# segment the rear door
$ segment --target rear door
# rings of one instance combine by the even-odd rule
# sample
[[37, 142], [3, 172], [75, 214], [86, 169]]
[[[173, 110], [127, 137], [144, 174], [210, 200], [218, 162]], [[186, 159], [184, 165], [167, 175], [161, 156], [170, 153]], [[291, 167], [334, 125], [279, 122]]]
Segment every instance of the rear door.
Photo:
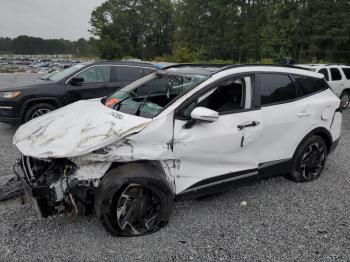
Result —
[[[190, 99], [187, 103], [181, 106], [177, 111], [174, 124], [174, 143], [173, 148], [174, 156], [179, 162], [176, 179], [176, 192], [183, 194], [190, 193], [200, 189], [208, 189], [213, 186], [222, 186], [229, 182], [245, 177], [253, 176], [257, 175], [258, 161], [258, 141], [262, 133], [262, 121], [260, 108], [254, 108], [252, 100], [254, 89], [254, 75], [244, 75], [239, 77], [234, 77], [211, 86], [207, 91]], [[192, 125], [186, 125], [190, 121], [190, 114], [195, 107], [204, 107], [219, 112], [219, 117], [217, 121], [209, 123], [203, 123], [197, 122]]]
[[68, 81], [67, 84], [67, 88], [68, 94], [71, 100], [74, 101], [85, 99], [89, 99], [102, 97], [106, 96], [110, 94], [111, 76], [111, 65], [95, 65], [85, 69], [81, 72], [75, 75], [74, 78], [82, 78], [84, 82], [73, 85]]
[[286, 162], [292, 158], [297, 147], [302, 140], [309, 132], [318, 127], [323, 126], [328, 130], [337, 105], [329, 102], [329, 98], [332, 94], [323, 79], [316, 78], [300, 75], [292, 75], [280, 73], [260, 73], [259, 83], [261, 95], [262, 117], [264, 125], [262, 142], [261, 147], [263, 148], [259, 160], [261, 164], [278, 163]]
[[298, 145], [302, 138], [307, 132], [312, 124], [311, 120], [312, 114], [311, 110], [312, 106], [309, 100], [298, 100], [298, 88], [289, 74], [283, 73], [260, 73], [258, 82], [261, 97], [262, 119], [264, 124], [263, 135], [261, 141], [261, 150], [259, 158], [259, 163], [267, 165], [279, 162], [287, 161], [293, 156], [296, 145]]

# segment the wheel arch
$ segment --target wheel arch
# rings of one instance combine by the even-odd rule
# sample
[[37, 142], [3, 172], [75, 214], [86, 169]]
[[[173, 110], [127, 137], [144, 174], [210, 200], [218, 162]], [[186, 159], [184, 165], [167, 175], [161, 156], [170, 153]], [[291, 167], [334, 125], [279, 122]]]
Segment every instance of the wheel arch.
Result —
[[331, 148], [333, 143], [333, 139], [331, 134], [326, 128], [322, 127], [318, 127], [309, 132], [301, 141], [296, 148], [293, 156], [293, 158], [298, 149], [304, 142], [306, 140], [310, 137], [315, 135], [319, 136], [325, 140], [328, 152], [329, 152]]
[[345, 92], [349, 93], [350, 95], [350, 87], [347, 87], [343, 89], [341, 93], [341, 95]]
[[152, 160], [134, 160], [136, 161], [124, 162], [113, 162], [105, 174], [106, 174], [110, 171], [116, 168], [124, 165], [135, 164], [141, 164], [146, 166], [150, 166], [159, 170], [162, 177], [168, 183], [169, 187], [172, 192], [174, 197], [175, 197], [176, 192], [175, 187], [175, 183], [173, 178], [167, 174], [161, 162], [160, 161]]
[[37, 104], [44, 103], [49, 104], [58, 108], [62, 106], [62, 104], [60, 100], [56, 98], [52, 97], [42, 97], [38, 98], [33, 98], [28, 100], [24, 102], [21, 112], [21, 115], [24, 117], [25, 114], [30, 107]]

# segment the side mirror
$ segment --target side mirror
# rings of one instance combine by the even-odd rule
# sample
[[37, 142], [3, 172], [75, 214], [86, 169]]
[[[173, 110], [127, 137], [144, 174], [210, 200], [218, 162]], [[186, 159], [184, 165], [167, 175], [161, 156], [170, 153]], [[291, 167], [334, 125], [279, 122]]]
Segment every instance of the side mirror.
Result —
[[218, 112], [204, 107], [197, 107], [192, 111], [191, 116], [191, 117], [193, 120], [197, 120], [205, 122], [214, 122], [218, 120], [219, 114]]
[[74, 86], [79, 86], [84, 82], [84, 78], [82, 77], [75, 77], [70, 80], [70, 84]]

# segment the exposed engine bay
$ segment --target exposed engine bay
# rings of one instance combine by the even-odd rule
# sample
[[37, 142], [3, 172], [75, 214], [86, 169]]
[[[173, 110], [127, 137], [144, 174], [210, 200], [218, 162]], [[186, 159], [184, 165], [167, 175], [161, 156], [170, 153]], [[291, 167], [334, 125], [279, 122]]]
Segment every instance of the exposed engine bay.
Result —
[[23, 156], [20, 161], [16, 164], [15, 169], [16, 173], [24, 183], [26, 192], [31, 195], [38, 210], [43, 217], [47, 217], [53, 215], [66, 211], [70, 214], [82, 213], [87, 214], [93, 207], [94, 190], [93, 183], [79, 181], [76, 176], [76, 172], [78, 168], [76, 164], [67, 159], [62, 159], [40, 160], [30, 157]]

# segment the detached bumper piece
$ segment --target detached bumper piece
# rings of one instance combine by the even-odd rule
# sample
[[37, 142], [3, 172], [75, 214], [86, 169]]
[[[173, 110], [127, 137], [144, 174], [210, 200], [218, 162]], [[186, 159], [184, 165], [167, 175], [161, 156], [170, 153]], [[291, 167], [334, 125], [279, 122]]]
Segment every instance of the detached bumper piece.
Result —
[[25, 191], [32, 199], [41, 216], [46, 217], [56, 214], [63, 210], [67, 209], [69, 203], [65, 201], [66, 193], [68, 191], [70, 182], [69, 177], [75, 170], [75, 165], [67, 160], [59, 160], [45, 161], [23, 156], [16, 164], [14, 167], [14, 171], [21, 181]]
[[0, 201], [4, 201], [22, 196], [23, 194], [24, 196], [24, 190], [21, 184], [20, 186], [17, 181], [13, 187], [12, 183], [14, 179], [12, 179], [4, 186], [0, 187]]

